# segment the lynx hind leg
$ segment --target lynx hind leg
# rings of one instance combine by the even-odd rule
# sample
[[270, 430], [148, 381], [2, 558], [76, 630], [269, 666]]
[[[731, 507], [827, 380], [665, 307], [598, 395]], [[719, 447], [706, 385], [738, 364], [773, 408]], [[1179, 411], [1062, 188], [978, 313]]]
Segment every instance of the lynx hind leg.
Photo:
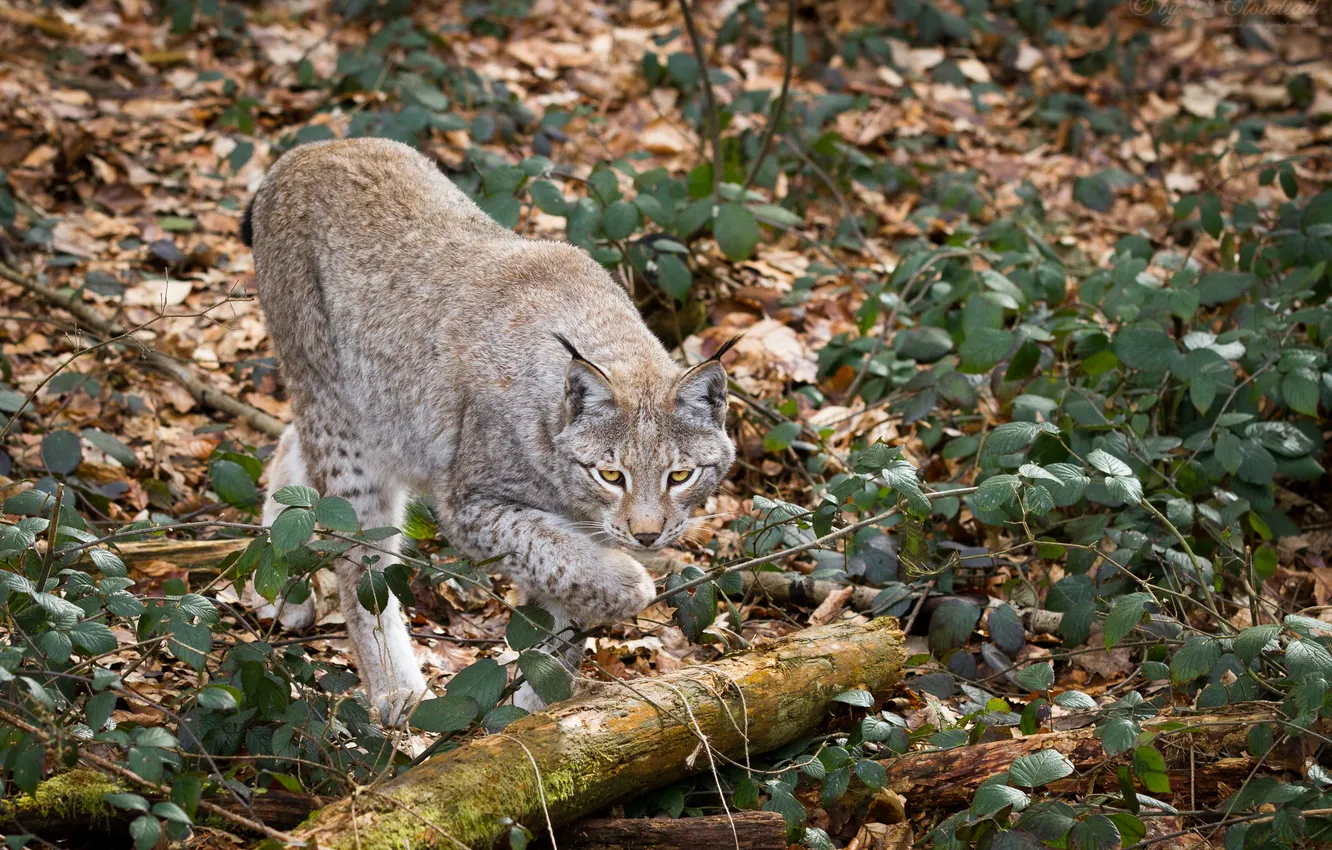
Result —
[[[283, 507], [274, 500], [271, 495], [283, 487], [293, 485], [308, 485], [307, 467], [301, 450], [300, 439], [294, 426], [287, 426], [269, 463], [267, 495], [262, 512], [262, 524], [271, 526]], [[313, 590], [302, 602], [293, 602], [281, 597], [270, 604], [255, 591], [252, 579], [247, 582], [242, 602], [261, 620], [278, 620], [284, 628], [302, 631], [314, 624], [316, 618], [317, 600]]]
[[[554, 615], [553, 631], [556, 636], [541, 642], [540, 647], [556, 657], [570, 672], [577, 683], [585, 646], [585, 641], [571, 641], [569, 628], [571, 624], [570, 617], [564, 607], [550, 599], [530, 594], [524, 593], [525, 604], [537, 604]], [[530, 682], [525, 681], [513, 695], [513, 704], [529, 713], [543, 710], [548, 705], [537, 693]]]
[[[358, 671], [372, 704], [379, 709], [381, 720], [386, 726], [401, 726], [417, 703], [431, 696], [415, 653], [400, 604], [392, 592], [380, 613], [374, 613], [362, 605], [357, 593], [358, 583], [368, 569], [382, 570], [397, 562], [397, 538], [390, 538], [372, 547], [356, 547], [343, 554], [335, 563], [338, 580], [340, 606], [358, 664]], [[357, 465], [342, 469], [327, 469], [321, 477], [326, 481], [328, 494], [345, 498], [352, 504], [363, 528], [371, 528], [400, 525], [406, 506], [406, 489], [382, 475], [368, 474]]]

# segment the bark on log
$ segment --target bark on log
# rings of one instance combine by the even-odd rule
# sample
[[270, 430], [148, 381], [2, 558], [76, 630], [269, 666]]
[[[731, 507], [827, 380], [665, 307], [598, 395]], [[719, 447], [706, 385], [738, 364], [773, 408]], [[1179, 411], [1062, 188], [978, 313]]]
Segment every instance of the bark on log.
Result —
[[[895, 621], [883, 618], [862, 625], [840, 624], [808, 629], [709, 664], [687, 668], [668, 675], [622, 683], [595, 683], [573, 699], [508, 726], [503, 733], [477, 739], [431, 759], [373, 791], [331, 805], [315, 815], [295, 836], [323, 847], [368, 850], [397, 850], [402, 847], [484, 847], [508, 831], [506, 816], [535, 830], [565, 824], [623, 797], [672, 782], [688, 774], [707, 771], [720, 754], [739, 759], [781, 746], [809, 732], [827, 714], [833, 696], [855, 687], [879, 693], [900, 678], [904, 656], [903, 639]], [[696, 732], [709, 741], [705, 750]]]
[[[1053, 749], [1065, 755], [1081, 773], [1108, 763], [1112, 767], [1057, 782], [1045, 787], [1056, 792], [1088, 792], [1100, 779], [1109, 784], [1095, 788], [1117, 794], [1118, 784], [1112, 761], [1108, 761], [1093, 726], [1078, 729], [1038, 734], [1016, 739], [996, 741], [943, 751], [912, 754], [881, 761], [888, 773], [887, 789], [906, 797], [908, 810], [945, 808], [967, 806], [978, 786], [998, 773], [1008, 770], [1015, 759], [1040, 750]], [[1172, 790], [1212, 800], [1236, 789], [1253, 768], [1253, 761], [1246, 757], [1246, 734], [1254, 724], [1277, 721], [1275, 710], [1255, 710], [1241, 706], [1239, 711], [1227, 714], [1159, 717], [1143, 723], [1145, 730], [1157, 730], [1162, 739], [1158, 746], [1167, 761]], [[874, 792], [857, 780], [829, 812], [835, 824], [859, 824]], [[1272, 753], [1264, 763], [1271, 769], [1281, 769], [1281, 753]], [[1181, 723], [1188, 726], [1174, 732], [1160, 727]], [[1228, 752], [1239, 757], [1216, 758]], [[1170, 794], [1155, 795], [1168, 800]]]
[[229, 555], [243, 551], [252, 540], [246, 538], [198, 540], [171, 540], [161, 539], [120, 543], [116, 546], [127, 566], [152, 561], [168, 561], [179, 567], [205, 570], [210, 569], [215, 572], [218, 565]]
[[642, 818], [589, 819], [558, 832], [558, 848], [576, 850], [706, 850], [738, 847], [742, 850], [784, 850], [787, 846], [785, 819], [776, 812], [734, 812], [731, 816], [721, 815], [676, 819]]

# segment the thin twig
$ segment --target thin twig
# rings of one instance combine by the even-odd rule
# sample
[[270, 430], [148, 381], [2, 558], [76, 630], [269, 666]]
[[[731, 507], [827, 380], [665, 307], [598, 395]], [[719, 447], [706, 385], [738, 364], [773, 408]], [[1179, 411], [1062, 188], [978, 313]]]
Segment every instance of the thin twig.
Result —
[[[653, 599], [649, 605], [668, 600], [675, 595], [694, 588], [736, 571], [776, 562], [796, 554], [811, 550], [851, 535], [863, 528], [873, 525], [898, 514], [901, 508], [895, 507], [884, 512], [836, 530], [816, 539], [781, 551], [716, 568], [700, 577], [663, 592]], [[968, 495], [977, 491], [977, 486], [923, 494], [930, 500]]]
[[754, 182], [769, 152], [776, 132], [784, 113], [788, 97], [794, 62], [794, 46], [793, 41], [796, 0], [788, 0], [788, 11], [785, 34], [785, 45], [786, 57], [783, 80], [778, 99], [766, 124], [757, 156], [741, 188], [739, 195], [742, 201], [746, 191]]
[[[215, 389], [202, 381], [189, 367], [159, 352], [144, 349], [141, 358], [148, 366], [184, 387], [202, 406], [243, 420], [257, 430], [273, 438], [280, 437], [285, 427], [283, 423], [254, 407]], [[98, 336], [104, 338], [123, 337], [131, 333], [118, 323], [104, 318], [94, 309], [81, 302], [64, 297], [56, 290], [29, 280], [17, 271], [0, 262], [0, 276], [33, 293], [51, 305], [67, 311]]]
[[709, 74], [707, 61], [699, 34], [687, 0], [679, 0], [679, 4], [700, 72], [701, 82], [710, 129], [714, 159], [713, 168], [713, 198], [719, 201], [723, 167], [723, 157], [720, 126], [717, 106]]

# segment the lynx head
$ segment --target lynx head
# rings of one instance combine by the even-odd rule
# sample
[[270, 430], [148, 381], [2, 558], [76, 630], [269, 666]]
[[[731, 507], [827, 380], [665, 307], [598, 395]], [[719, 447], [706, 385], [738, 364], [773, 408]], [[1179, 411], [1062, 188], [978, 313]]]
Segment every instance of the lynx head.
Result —
[[613, 375], [582, 357], [567, 339], [559, 338], [572, 357], [566, 371], [564, 428], [554, 441], [572, 503], [570, 513], [586, 519], [579, 527], [600, 542], [635, 549], [655, 549], [674, 544], [688, 529], [692, 511], [714, 493], [735, 459], [734, 447], [724, 429], [727, 410], [727, 377], [719, 358], [736, 340], [729, 341], [710, 359], [678, 375]]

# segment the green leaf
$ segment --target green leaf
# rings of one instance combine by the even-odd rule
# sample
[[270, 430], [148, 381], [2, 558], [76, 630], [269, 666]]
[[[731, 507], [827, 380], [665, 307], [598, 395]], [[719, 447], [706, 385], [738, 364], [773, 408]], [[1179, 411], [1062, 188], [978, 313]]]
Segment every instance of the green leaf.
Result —
[[1311, 370], [1297, 369], [1284, 375], [1281, 386], [1282, 394], [1287, 406], [1300, 413], [1313, 417], [1318, 416], [1319, 388], [1315, 375]]
[[760, 204], [752, 207], [752, 211], [762, 222], [789, 227], [801, 227], [804, 223], [804, 218], [785, 208], [770, 204]]
[[76, 471], [82, 461], [82, 449], [79, 437], [71, 431], [48, 431], [41, 440], [41, 455], [43, 463], [53, 475], [67, 475]]
[[1022, 756], [1013, 761], [1009, 769], [1009, 780], [1020, 787], [1036, 788], [1066, 777], [1074, 772], [1074, 766], [1062, 753], [1053, 749], [1044, 749]]
[[412, 727], [428, 732], [449, 733], [463, 729], [470, 725], [480, 713], [478, 703], [469, 696], [455, 695], [448, 695], [422, 701], [411, 715], [409, 722]]
[[1027, 794], [1019, 789], [1004, 785], [992, 783], [980, 786], [974, 795], [970, 811], [980, 817], [991, 817], [1010, 807], [1015, 811], [1020, 811], [1028, 805], [1030, 799]]
[[85, 707], [84, 718], [88, 726], [94, 733], [102, 731], [114, 710], [117, 699], [117, 695], [114, 691], [106, 690], [89, 698]]
[[1012, 503], [1021, 484], [1020, 479], [1013, 475], [1001, 474], [987, 479], [979, 485], [977, 492], [973, 496], [974, 504], [983, 511], [997, 511]]
[[1280, 631], [1280, 626], [1273, 624], [1268, 624], [1248, 628], [1244, 630], [1234, 639], [1233, 644], [1235, 655], [1247, 665], [1252, 665], [1259, 655], [1276, 637]]
[[359, 524], [354, 507], [344, 498], [336, 496], [320, 498], [314, 505], [314, 519], [321, 526], [336, 531], [355, 532], [360, 530]]
[[548, 653], [535, 649], [529, 649], [520, 654], [517, 661], [520, 670], [542, 700], [549, 704], [560, 702], [569, 698], [572, 692], [572, 677], [570, 671]]
[[283, 506], [312, 507], [319, 498], [319, 492], [312, 487], [301, 485], [289, 485], [281, 488], [271, 495], [273, 500]]
[[189, 824], [192, 822], [188, 814], [175, 803], [166, 801], [153, 804], [152, 813], [157, 816], [166, 820], [178, 823]]
[[258, 491], [248, 472], [236, 462], [229, 460], [214, 460], [210, 466], [210, 483], [213, 490], [222, 500], [233, 507], [242, 508], [252, 507], [258, 503]]
[[1106, 478], [1105, 485], [1110, 495], [1119, 501], [1130, 504], [1137, 504], [1141, 501], [1143, 494], [1141, 482], [1134, 476], [1114, 476]]
[[1127, 464], [1105, 451], [1097, 449], [1090, 452], [1087, 456], [1087, 461], [1096, 469], [1109, 476], [1132, 476], [1132, 470]]
[[536, 605], [524, 605], [515, 609], [508, 624], [505, 637], [510, 647], [515, 650], [521, 651], [537, 645], [554, 633], [554, 616], [548, 611]]
[[203, 670], [207, 660], [207, 653], [211, 650], [212, 644], [211, 632], [206, 626], [190, 624], [178, 615], [171, 620], [171, 635], [167, 645], [173, 655], [197, 671]]
[[1130, 368], [1150, 372], [1163, 372], [1168, 369], [1171, 357], [1178, 352], [1175, 342], [1159, 328], [1127, 328], [1119, 332], [1115, 337], [1113, 349], [1120, 361]]
[[1043, 662], [1025, 668], [1015, 675], [1015, 682], [1020, 686], [1032, 691], [1042, 692], [1047, 691], [1053, 686], [1055, 679], [1053, 668], [1049, 662]]
[[151, 815], [144, 814], [137, 817], [130, 825], [130, 833], [134, 840], [135, 850], [151, 850], [156, 847], [161, 838], [161, 826], [159, 821]]
[[602, 224], [605, 235], [610, 239], [615, 240], [623, 239], [632, 234], [639, 224], [639, 210], [632, 202], [620, 200], [611, 204], [604, 212]]
[[277, 555], [281, 556], [304, 545], [313, 535], [315, 524], [315, 513], [307, 508], [289, 507], [282, 511], [272, 525], [270, 531], [270, 539]]
[[1298, 680], [1311, 675], [1319, 675], [1325, 680], [1332, 680], [1332, 655], [1327, 648], [1317, 641], [1304, 639], [1295, 639], [1287, 645], [1285, 658], [1287, 666], [1288, 676], [1291, 680]]
[[692, 274], [687, 265], [682, 259], [672, 254], [661, 254], [657, 260], [657, 280], [663, 291], [678, 303], [682, 304], [686, 302], [692, 285]]
[[533, 201], [541, 211], [551, 215], [564, 216], [568, 215], [568, 204], [560, 190], [551, 182], [544, 180], [536, 180], [528, 186], [528, 192]]
[[1018, 614], [1009, 604], [1002, 604], [990, 610], [987, 622], [987, 626], [991, 639], [998, 648], [1011, 658], [1017, 657], [1026, 643], [1025, 629]]
[[1064, 708], [1078, 711], [1096, 709], [1097, 705], [1096, 701], [1088, 695], [1079, 691], [1071, 690], [1060, 693], [1056, 696], [1054, 702]]
[[1017, 421], [1004, 423], [998, 426], [985, 438], [985, 454], [1012, 454], [1026, 449], [1044, 429], [1037, 423]]
[[103, 795], [103, 801], [117, 808], [145, 813], [150, 810], [150, 805], [144, 797], [133, 793], [110, 793]]
[[1141, 819], [1128, 812], [1116, 812], [1105, 816], [1114, 826], [1118, 833], [1120, 846], [1125, 848], [1138, 845], [1146, 836], [1147, 828]]
[[1231, 301], [1241, 297], [1257, 284], [1257, 276], [1250, 272], [1228, 271], [1215, 271], [1204, 275], [1199, 281], [1197, 289], [1201, 306], [1213, 306]]
[[948, 332], [941, 328], [927, 326], [905, 330], [898, 333], [894, 340], [894, 350], [901, 355], [923, 363], [933, 363], [953, 350], [953, 341]]
[[1137, 747], [1134, 752], [1133, 765], [1134, 772], [1142, 781], [1147, 790], [1154, 794], [1166, 794], [1170, 792], [1170, 786], [1167, 766], [1161, 753], [1153, 746]]
[[158, 223], [161, 228], [169, 232], [191, 232], [196, 228], [196, 223], [193, 219], [179, 216], [167, 216], [160, 219]]
[[1200, 217], [1202, 225], [1205, 231], [1214, 238], [1219, 239], [1224, 226], [1224, 222], [1221, 213], [1221, 200], [1214, 192], [1210, 192], [1200, 198]]
[[1104, 213], [1110, 211], [1114, 203], [1114, 191], [1107, 178], [1102, 173], [1088, 177], [1080, 177], [1075, 180], [1073, 194], [1074, 200], [1091, 210]]
[[750, 257], [760, 238], [759, 228], [751, 212], [742, 203], [731, 202], [722, 205], [713, 224], [713, 230], [719, 247], [727, 258], [734, 262], [742, 261]]
[[274, 551], [271, 545], [265, 545], [258, 555], [258, 561], [254, 576], [254, 585], [256, 592], [270, 603], [274, 602], [287, 580], [288, 576], [288, 568], [285, 560], [275, 556]]
[[1210, 639], [1197, 639], [1178, 649], [1170, 663], [1172, 684], [1179, 686], [1189, 683], [1210, 672], [1219, 660], [1221, 655], [1219, 643]]
[[970, 374], [978, 374], [988, 372], [1004, 358], [1012, 347], [1015, 337], [1011, 331], [984, 327], [978, 327], [969, 331], [958, 350], [962, 362], [958, 371]]
[[446, 685], [446, 692], [450, 695], [471, 697], [483, 711], [487, 711], [497, 704], [506, 685], [507, 677], [505, 669], [490, 658], [481, 658], [476, 661], [453, 676]]
[[1136, 592], [1121, 597], [1116, 601], [1112, 610], [1105, 623], [1105, 646], [1108, 651], [1119, 643], [1141, 622], [1145, 611], [1146, 604], [1153, 601], [1151, 594], [1144, 592]]
[[1103, 815], [1092, 814], [1077, 822], [1070, 831], [1066, 844], [1073, 850], [1108, 850], [1121, 845], [1121, 838], [1113, 821]]
[[839, 702], [863, 708], [868, 708], [872, 707], [874, 700], [873, 696], [869, 691], [862, 689], [851, 689], [843, 692], [831, 698], [835, 702]]
[[377, 614], [383, 611], [387, 607], [390, 597], [390, 591], [387, 579], [382, 571], [372, 569], [363, 573], [357, 581], [356, 589], [357, 597], [362, 607], [371, 612]]
[[70, 636], [76, 644], [82, 648], [89, 655], [98, 655], [115, 651], [118, 646], [118, 641], [110, 628], [101, 623], [89, 621], [77, 623], [70, 631]]
[[243, 692], [236, 688], [228, 685], [215, 683], [205, 687], [198, 693], [198, 703], [205, 708], [222, 711], [233, 711], [238, 709], [243, 699]]
[[774, 427], [764, 438], [764, 450], [770, 453], [778, 453], [785, 450], [800, 433], [800, 424], [795, 422], [783, 422]]
[[137, 466], [139, 460], [133, 451], [116, 437], [95, 428], [85, 428], [82, 432], [82, 437], [126, 468], [133, 468]]
[[960, 598], [946, 598], [940, 604], [931, 617], [929, 627], [929, 647], [936, 656], [941, 656], [949, 650], [966, 644], [980, 617], [980, 608], [970, 601]]

